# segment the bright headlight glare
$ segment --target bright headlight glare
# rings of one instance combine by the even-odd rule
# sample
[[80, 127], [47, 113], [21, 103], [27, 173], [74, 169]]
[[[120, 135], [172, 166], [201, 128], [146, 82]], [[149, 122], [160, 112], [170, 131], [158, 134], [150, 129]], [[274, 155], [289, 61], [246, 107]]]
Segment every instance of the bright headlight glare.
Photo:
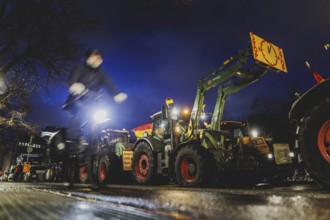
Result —
[[258, 137], [258, 133], [257, 130], [252, 130], [251, 135], [252, 133], [252, 137]]
[[99, 110], [95, 112], [93, 116], [94, 121], [98, 123], [101, 123], [106, 121], [107, 120], [108, 120], [107, 116], [107, 112], [103, 110]]
[[294, 153], [292, 152], [290, 152], [289, 155], [290, 157], [294, 157]]
[[177, 133], [181, 133], [181, 131], [180, 126], [176, 125], [175, 128], [175, 132]]
[[179, 110], [177, 108], [173, 108], [172, 111], [172, 115], [175, 116], [179, 115]]
[[273, 154], [268, 154], [267, 157], [268, 159], [272, 159], [273, 158]]

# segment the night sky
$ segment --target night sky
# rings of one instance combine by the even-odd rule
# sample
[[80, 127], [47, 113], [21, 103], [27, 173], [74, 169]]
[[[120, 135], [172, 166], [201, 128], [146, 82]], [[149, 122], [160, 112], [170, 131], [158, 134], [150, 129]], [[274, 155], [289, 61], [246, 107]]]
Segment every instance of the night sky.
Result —
[[[141, 124], [148, 122], [150, 116], [161, 109], [166, 97], [172, 97], [178, 107], [185, 106], [192, 107], [196, 93], [198, 80], [239, 50], [247, 48], [250, 31], [280, 47], [284, 50], [288, 73], [277, 73], [270, 71], [256, 83], [244, 89], [228, 98], [225, 113], [225, 119], [241, 119], [248, 114], [253, 100], [258, 97], [280, 98], [287, 95], [287, 87], [292, 84], [298, 84], [301, 93], [316, 83], [304, 63], [305, 59], [309, 61], [315, 69], [325, 77], [329, 77], [330, 72], [329, 53], [323, 49], [323, 45], [330, 42], [330, 0], [279, 0], [275, 1], [239, 0], [226, 1], [222, 0], [195, 0], [190, 4], [180, 7], [172, 7], [163, 5], [159, 7], [148, 5], [141, 7], [128, 4], [128, 0], [102, 0], [97, 1], [86, 1], [90, 10], [90, 15], [98, 19], [101, 23], [98, 29], [80, 39], [87, 48], [91, 47], [98, 48], [104, 53], [103, 69], [107, 70], [118, 89], [128, 94], [128, 100], [122, 104], [109, 103], [111, 118], [110, 127], [117, 129], [125, 128], [131, 129]], [[33, 111], [29, 119], [41, 125], [53, 125], [66, 126], [67, 116], [65, 112], [61, 111], [61, 106], [65, 99], [67, 88], [60, 84], [49, 98], [42, 97], [33, 101]], [[209, 111], [213, 110], [213, 106], [209, 106]]]

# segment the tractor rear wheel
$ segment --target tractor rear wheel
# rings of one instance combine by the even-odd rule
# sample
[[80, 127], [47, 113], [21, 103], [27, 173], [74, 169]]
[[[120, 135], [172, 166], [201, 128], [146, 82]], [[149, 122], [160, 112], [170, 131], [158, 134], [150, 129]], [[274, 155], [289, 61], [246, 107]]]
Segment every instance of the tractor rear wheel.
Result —
[[108, 159], [104, 158], [103, 157], [100, 161], [98, 168], [98, 183], [102, 185], [108, 183], [110, 174], [109, 172], [110, 168], [110, 163]]
[[88, 181], [88, 176], [87, 167], [85, 165], [81, 165], [79, 171], [79, 182], [82, 183], [87, 183]]
[[77, 171], [76, 166], [76, 161], [72, 160], [67, 160], [64, 164], [63, 169], [64, 177], [63, 175], [64, 181], [67, 185], [68, 184], [69, 187], [72, 187], [76, 179], [77, 174], [76, 176]]
[[98, 182], [96, 176], [93, 172], [94, 159], [90, 154], [90, 152], [86, 152], [84, 156], [82, 161], [80, 162], [79, 169], [79, 182], [82, 183], [86, 183], [97, 184]]
[[155, 179], [156, 171], [156, 165], [153, 152], [149, 145], [145, 142], [140, 142], [134, 150], [132, 164], [132, 177], [134, 182], [140, 185], [147, 185], [153, 183]]
[[204, 158], [200, 150], [197, 149], [193, 146], [186, 146], [181, 149], [178, 153], [175, 160], [175, 174], [177, 182], [180, 186], [189, 187], [198, 187], [206, 184], [206, 166]]
[[313, 178], [322, 186], [328, 188], [330, 187], [330, 99], [327, 99], [313, 109], [308, 116], [307, 116], [302, 120], [301, 129], [299, 130], [298, 141], [301, 155], [303, 159], [305, 165], [308, 170], [313, 174]]

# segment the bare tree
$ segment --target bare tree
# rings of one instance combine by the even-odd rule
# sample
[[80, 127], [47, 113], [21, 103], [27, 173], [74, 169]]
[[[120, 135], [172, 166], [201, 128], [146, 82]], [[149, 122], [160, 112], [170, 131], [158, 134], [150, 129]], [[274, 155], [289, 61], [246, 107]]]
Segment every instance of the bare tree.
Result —
[[94, 22], [88, 16], [82, 5], [81, 1], [69, 0], [0, 0], [0, 114], [0, 126], [9, 125], [21, 125], [29, 127], [23, 120], [23, 114], [28, 108], [25, 107], [27, 98], [35, 89], [47, 89], [48, 85], [63, 80], [67, 73], [72, 67], [73, 61], [77, 60], [81, 47], [76, 37], [84, 33]]
[[251, 112], [247, 117], [250, 125], [260, 128], [264, 132], [262, 133], [270, 135], [277, 141], [289, 142], [292, 146], [293, 144], [295, 132], [295, 126], [290, 122], [288, 117], [291, 106], [295, 99], [295, 92], [300, 90], [297, 84], [290, 84], [285, 92], [284, 89], [282, 97], [278, 98], [263, 97], [257, 98], [253, 101]]

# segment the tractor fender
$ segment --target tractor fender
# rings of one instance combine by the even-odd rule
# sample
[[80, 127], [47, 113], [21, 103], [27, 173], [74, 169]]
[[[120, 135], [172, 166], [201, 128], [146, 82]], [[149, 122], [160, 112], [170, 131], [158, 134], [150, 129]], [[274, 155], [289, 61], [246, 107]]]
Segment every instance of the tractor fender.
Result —
[[144, 137], [139, 139], [134, 143], [133, 150], [134, 151], [136, 147], [137, 147], [139, 143], [143, 142], [147, 142], [151, 149], [155, 152], [159, 152], [163, 151], [164, 147], [164, 144], [160, 141], [157, 140], [157, 139], [150, 137]]
[[316, 85], [311, 88], [297, 99], [292, 105], [289, 114], [289, 120], [295, 123], [298, 123], [301, 118], [302, 118], [318, 104], [327, 98], [330, 98], [330, 79], [327, 79], [322, 82]]
[[193, 141], [192, 141], [181, 143], [171, 152], [171, 156], [172, 154], [175, 158], [175, 156], [178, 152], [179, 151], [184, 147], [189, 145], [190, 146], [194, 146], [196, 148], [204, 148], [201, 145], [200, 141], [196, 140], [195, 140]]

